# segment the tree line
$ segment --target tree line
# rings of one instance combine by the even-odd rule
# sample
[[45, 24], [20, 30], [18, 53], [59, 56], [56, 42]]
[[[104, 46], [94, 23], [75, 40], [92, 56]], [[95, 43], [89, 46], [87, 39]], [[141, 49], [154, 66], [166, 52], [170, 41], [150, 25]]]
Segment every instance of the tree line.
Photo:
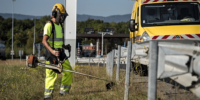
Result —
[[105, 30], [105, 28], [113, 28], [115, 29], [115, 33], [118, 34], [129, 34], [128, 26], [129, 22], [121, 22], [117, 23], [113, 22], [109, 23], [108, 22], [104, 22], [101, 20], [87, 19], [89, 20], [78, 22], [77, 23], [77, 33], [85, 33], [84, 30], [86, 28], [94, 28], [95, 33], [102, 32], [106, 31]]
[[[51, 16], [45, 16], [40, 19], [36, 19], [31, 20], [30, 19], [20, 20], [14, 19], [14, 41], [13, 41], [15, 52], [19, 52], [17, 50], [21, 49], [24, 50], [24, 54], [31, 54], [33, 46], [34, 25], [34, 20], [35, 20], [35, 42], [37, 43], [41, 43], [42, 39], [42, 37], [38, 37], [38, 33], [43, 33], [43, 28], [47, 21], [51, 19]], [[128, 34], [129, 34], [128, 27], [128, 22], [121, 22], [117, 23], [113, 22], [109, 23], [108, 22], [104, 22], [101, 20], [87, 19], [89, 20], [83, 21], [77, 21], [77, 33], [85, 34], [84, 29], [87, 28], [94, 28], [96, 35], [99, 31], [100, 32], [104, 31], [105, 28], [113, 28], [115, 29], [115, 33]], [[10, 18], [4, 19], [1, 15], [0, 17], [0, 41], [5, 41], [6, 49], [6, 57], [10, 58], [10, 52], [12, 44], [12, 18]], [[16, 57], [19, 55], [15, 54], [15, 58]]]

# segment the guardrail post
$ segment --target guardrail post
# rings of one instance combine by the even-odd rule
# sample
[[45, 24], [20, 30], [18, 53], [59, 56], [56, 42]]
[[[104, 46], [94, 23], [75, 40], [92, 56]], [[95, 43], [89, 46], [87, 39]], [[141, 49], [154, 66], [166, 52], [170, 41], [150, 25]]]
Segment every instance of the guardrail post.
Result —
[[27, 61], [28, 59], [28, 55], [26, 55], [26, 67], [28, 65]]
[[76, 56], [76, 62], [78, 66], [79, 63], [78, 58]]
[[98, 58], [98, 68], [99, 66], [100, 58]]
[[158, 61], [157, 63], [158, 59], [158, 41], [150, 41], [149, 46], [149, 68], [148, 83], [148, 100], [156, 100], [157, 96], [156, 98], [157, 90], [157, 65]]
[[103, 58], [103, 67], [105, 67], [105, 62], [106, 64], [105, 58]]
[[116, 76], [116, 81], [119, 81], [119, 74], [120, 64], [121, 52], [121, 47], [122, 46], [118, 45], [118, 52], [117, 59], [117, 63]]
[[110, 53], [107, 54], [107, 55], [106, 68], [107, 75], [109, 75], [109, 68], [110, 64], [109, 66], [110, 62]]
[[131, 51], [132, 45], [131, 41], [128, 41], [128, 49], [127, 58], [126, 71], [125, 85], [125, 87], [124, 100], [128, 100], [129, 91], [130, 77], [130, 72], [131, 58], [131, 53], [132, 49]]
[[90, 65], [90, 56], [89, 58], [89, 67]]
[[112, 80], [113, 73], [114, 61], [115, 50], [112, 50], [111, 52], [111, 56], [110, 69], [110, 79]]

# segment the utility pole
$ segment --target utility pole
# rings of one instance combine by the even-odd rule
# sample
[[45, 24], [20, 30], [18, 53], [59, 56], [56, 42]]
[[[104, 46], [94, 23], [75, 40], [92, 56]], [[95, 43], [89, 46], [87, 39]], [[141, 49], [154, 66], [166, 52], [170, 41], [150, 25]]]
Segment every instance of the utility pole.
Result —
[[13, 0], [13, 5], [12, 18], [12, 52], [11, 50], [12, 60], [13, 60], [14, 51], [13, 48], [13, 39], [14, 27], [14, 1], [16, 0]]
[[34, 22], [34, 34], [33, 47], [33, 54], [35, 54], [35, 21], [36, 17], [35, 15]]
[[113, 35], [113, 33], [111, 32], [100, 32], [102, 35], [102, 45], [101, 49], [102, 47], [101, 51], [101, 55], [103, 58], [103, 39], [104, 35], [108, 34]]
[[105, 35], [102, 31], [101, 35], [102, 33], [102, 46], [101, 49], [102, 47], [101, 54], [102, 58], [103, 56], [103, 36]]

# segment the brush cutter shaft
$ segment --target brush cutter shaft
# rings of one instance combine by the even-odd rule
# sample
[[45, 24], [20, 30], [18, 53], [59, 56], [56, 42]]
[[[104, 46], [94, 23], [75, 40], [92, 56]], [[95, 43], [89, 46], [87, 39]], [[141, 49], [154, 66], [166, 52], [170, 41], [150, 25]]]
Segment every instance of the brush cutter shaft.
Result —
[[34, 55], [30, 55], [28, 58], [27, 63], [29, 64], [26, 66], [33, 68], [37, 67], [38, 66], [39, 66], [51, 69], [55, 69], [59, 71], [61, 74], [62, 71], [66, 71], [71, 72], [73, 73], [82, 75], [94, 78], [106, 81], [111, 82], [112, 82], [112, 81], [105, 79], [90, 75], [78, 72], [70, 70], [64, 69], [62, 67], [62, 63], [64, 62], [60, 61], [60, 60], [57, 56], [58, 61], [58, 65], [50, 64], [48, 64], [42, 63], [38, 61], [36, 56]]
[[111, 82], [110, 80], [105, 79], [94, 76], [87, 74], [82, 73], [70, 70], [63, 69], [63, 71], [73, 72], [71, 73], [73, 73], [82, 75], [94, 78], [106, 81]]
[[87, 74], [74, 71], [70, 70], [64, 69], [61, 70], [60, 67], [55, 67], [59, 65], [50, 65], [42, 63], [37, 63], [37, 66], [43, 67], [47, 68], [54, 69], [61, 71], [63, 71], [72, 72], [73, 73], [82, 75], [94, 78], [107, 81], [110, 82], [112, 82], [106, 79], [101, 78]]
[[53, 69], [58, 69], [56, 70], [60, 69], [56, 67], [58, 65], [49, 65], [42, 63], [37, 63], [37, 66], [48, 68]]
[[43, 63], [39, 63], [36, 65], [47, 68], [54, 69], [61, 71], [73, 72], [71, 73], [73, 73], [82, 75], [94, 78], [106, 81], [111, 82], [111, 81], [101, 78], [87, 74], [74, 71], [65, 69], [60, 70], [62, 69], [58, 69], [60, 68], [55, 66], [57, 65], [48, 65]]
[[55, 65], [50, 65], [42, 63], [37, 63], [37, 66], [45, 67], [46, 68], [55, 69], [59, 71], [60, 72], [62, 72], [62, 66], [59, 65], [61, 64]]

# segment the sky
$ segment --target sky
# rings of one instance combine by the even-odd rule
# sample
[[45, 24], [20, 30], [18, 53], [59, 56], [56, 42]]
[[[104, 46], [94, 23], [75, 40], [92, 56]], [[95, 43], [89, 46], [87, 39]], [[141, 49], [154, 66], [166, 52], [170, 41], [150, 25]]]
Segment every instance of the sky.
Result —
[[[133, 0], [77, 0], [77, 14], [82, 14], [98, 16], [102, 16], [106, 17], [112, 15], [118, 15], [131, 14], [134, 2]], [[14, 2], [14, 13], [27, 15], [42, 16], [47, 15], [51, 15], [51, 12], [53, 5], [57, 3], [61, 3], [65, 5], [65, 0], [17, 0], [15, 1]], [[12, 13], [13, 11], [13, 0], [0, 0], [0, 13]]]

